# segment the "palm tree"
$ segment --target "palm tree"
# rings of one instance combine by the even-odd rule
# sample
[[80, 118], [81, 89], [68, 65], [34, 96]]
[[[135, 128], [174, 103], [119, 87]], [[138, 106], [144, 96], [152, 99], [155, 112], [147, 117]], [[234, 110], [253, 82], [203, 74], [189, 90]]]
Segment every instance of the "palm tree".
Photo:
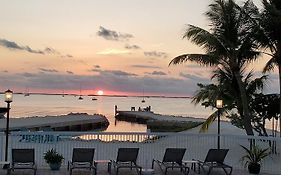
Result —
[[[238, 88], [231, 82], [235, 82], [236, 80], [232, 78], [232, 76], [226, 72], [222, 72], [222, 70], [219, 70], [214, 73], [216, 81], [218, 85], [212, 84], [205, 85], [201, 84], [198, 84], [199, 88], [193, 97], [192, 102], [193, 103], [197, 104], [201, 103], [201, 105], [215, 109], [216, 99], [221, 98], [224, 102], [224, 106], [221, 110], [221, 114], [231, 119], [232, 123], [233, 123], [238, 127], [243, 128], [243, 125], [241, 125], [241, 115], [243, 115], [243, 110], [239, 101], [239, 98], [236, 98], [236, 94], [238, 93]], [[251, 78], [253, 77], [252, 71], [245, 76], [243, 80], [244, 85], [245, 84], [247, 96], [250, 104], [255, 101], [255, 97], [261, 93], [264, 87], [265, 81], [267, 80], [267, 76], [265, 75], [255, 79]], [[201, 133], [207, 130], [209, 126], [216, 118], [218, 116], [217, 111], [213, 112], [203, 124], [201, 128]], [[252, 118], [252, 122], [257, 123], [257, 117]], [[255, 130], [262, 128], [263, 126], [254, 126]], [[238, 114], [235, 114], [237, 110]]]
[[[281, 94], [281, 31], [281, 0], [263, 0], [263, 10], [261, 15], [260, 24], [262, 28], [258, 34], [257, 38], [261, 45], [265, 48], [269, 49], [271, 52], [271, 54], [269, 54], [271, 57], [269, 61], [266, 64], [263, 71], [266, 72], [271, 71], [276, 67], [278, 68], [279, 76], [279, 83], [280, 89], [279, 93]], [[281, 99], [280, 97], [279, 107], [281, 112], [281, 103]], [[281, 119], [279, 118], [280, 126], [281, 129]], [[280, 118], [281, 117], [281, 113], [279, 115], [279, 116]], [[280, 132], [280, 136], [281, 138], [281, 134]]]
[[205, 54], [184, 54], [176, 57], [171, 61], [169, 65], [183, 63], [187, 61], [195, 62], [201, 65], [213, 67], [216, 70], [220, 69], [224, 72], [228, 72], [234, 81], [231, 83], [235, 83], [238, 88], [237, 93], [237, 97], [241, 105], [241, 109], [243, 112], [241, 116], [245, 130], [248, 135], [253, 135], [253, 131], [251, 123], [251, 114], [249, 108], [245, 85], [242, 80], [243, 78], [243, 72], [248, 64], [250, 62], [256, 59], [261, 54], [255, 50], [257, 50], [257, 46], [252, 38], [252, 29], [248, 23], [248, 15], [252, 14], [246, 12], [251, 12], [252, 4], [248, 0], [241, 8], [232, 0], [215, 0], [215, 2], [209, 5], [209, 11], [207, 11], [206, 15], [210, 22], [210, 27], [209, 31], [193, 25], [189, 25], [183, 37], [188, 39], [192, 42], [203, 48], [205, 50]]

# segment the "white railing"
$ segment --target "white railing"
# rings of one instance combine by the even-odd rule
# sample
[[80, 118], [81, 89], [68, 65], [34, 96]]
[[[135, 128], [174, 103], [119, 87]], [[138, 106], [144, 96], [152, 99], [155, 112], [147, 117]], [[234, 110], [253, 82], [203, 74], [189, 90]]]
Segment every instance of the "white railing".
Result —
[[[36, 162], [40, 168], [46, 168], [47, 165], [43, 159], [43, 153], [50, 149], [54, 148], [65, 157], [64, 166], [65, 166], [72, 156], [72, 149], [76, 147], [86, 147], [95, 148], [95, 160], [116, 159], [117, 153], [117, 149], [121, 147], [136, 147], [140, 148], [138, 159], [139, 164], [146, 168], [151, 166], [151, 162], [153, 158], [162, 159], [166, 148], [170, 147], [187, 148], [184, 159], [186, 160], [197, 159], [204, 160], [208, 150], [217, 146], [217, 135], [201, 134], [166, 133], [113, 133], [91, 132], [14, 132], [10, 134], [9, 143], [9, 159], [11, 156], [11, 148], [35, 148]], [[226, 163], [232, 165], [234, 168], [243, 169], [244, 167], [240, 160], [245, 151], [239, 146], [242, 145], [248, 147], [250, 146], [250, 140], [261, 147], [266, 148], [270, 146], [274, 148], [270, 157], [266, 158], [262, 163], [262, 171], [268, 173], [279, 174], [281, 171], [280, 161], [281, 162], [281, 138], [228, 135], [221, 135], [221, 148], [226, 148], [230, 150], [226, 158]], [[0, 144], [1, 148], [0, 153], [3, 159], [5, 144], [5, 137], [4, 133], [0, 133]]]

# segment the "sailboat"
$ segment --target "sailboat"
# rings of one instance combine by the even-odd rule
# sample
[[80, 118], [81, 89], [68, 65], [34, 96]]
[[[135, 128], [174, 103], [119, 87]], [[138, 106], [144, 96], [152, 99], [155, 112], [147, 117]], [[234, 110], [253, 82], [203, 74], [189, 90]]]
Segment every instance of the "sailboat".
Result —
[[80, 95], [78, 99], [79, 100], [83, 100], [83, 98], [81, 94], [81, 84], [80, 86]]
[[144, 96], [144, 87], [143, 90], [143, 98], [141, 102], [144, 103], [145, 103]]
[[[99, 100], [93, 94], [92, 101], [96, 101], [96, 100]], [[94, 94], [94, 93], [93, 93]]]
[[83, 97], [80, 95], [78, 99], [79, 100], [83, 100]]
[[27, 87], [24, 93], [24, 95], [25, 97], [30, 95], [29, 90]]

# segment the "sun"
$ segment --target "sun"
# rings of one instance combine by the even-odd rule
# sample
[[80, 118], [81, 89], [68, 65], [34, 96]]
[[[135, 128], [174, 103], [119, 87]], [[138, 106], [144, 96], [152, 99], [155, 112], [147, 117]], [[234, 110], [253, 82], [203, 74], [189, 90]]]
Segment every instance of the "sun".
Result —
[[105, 93], [101, 90], [98, 90], [97, 93], [99, 95], [103, 95]]

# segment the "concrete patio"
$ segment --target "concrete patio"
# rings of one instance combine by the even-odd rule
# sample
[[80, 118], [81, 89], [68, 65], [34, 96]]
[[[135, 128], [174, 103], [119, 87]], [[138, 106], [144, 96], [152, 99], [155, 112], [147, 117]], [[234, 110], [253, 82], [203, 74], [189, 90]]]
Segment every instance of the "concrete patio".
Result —
[[[48, 169], [38, 169], [37, 174], [38, 175], [67, 175], [70, 173], [65, 169], [67, 168], [62, 168], [61, 170], [57, 171], [52, 171]], [[33, 171], [31, 170], [15, 170], [17, 171], [10, 173], [13, 175], [33, 175]], [[100, 175], [110, 175], [110, 173], [107, 172], [107, 168], [106, 165], [99, 165], [98, 168], [97, 174]], [[119, 175], [137, 175], [136, 170], [122, 169], [119, 171]], [[73, 175], [91, 175], [91, 172], [87, 170], [73, 170]], [[234, 169], [232, 173], [232, 175], [251, 175], [246, 171], [248, 170], [242, 170]], [[217, 169], [212, 171], [211, 175], [225, 175], [225, 174], [221, 169]], [[182, 175], [182, 173], [180, 171], [176, 170], [169, 170], [167, 174], [168, 175]], [[155, 171], [154, 175], [162, 175], [160, 170], [158, 166], [155, 166]], [[2, 168], [0, 171], [0, 175], [6, 175], [6, 170], [5, 172]], [[190, 175], [197, 175], [199, 174], [191, 170], [189, 174]], [[260, 175], [272, 175], [274, 174], [260, 173]], [[111, 174], [113, 175], [115, 174], [112, 168], [112, 172]], [[205, 174], [203, 173], [201, 172], [201, 174]]]

